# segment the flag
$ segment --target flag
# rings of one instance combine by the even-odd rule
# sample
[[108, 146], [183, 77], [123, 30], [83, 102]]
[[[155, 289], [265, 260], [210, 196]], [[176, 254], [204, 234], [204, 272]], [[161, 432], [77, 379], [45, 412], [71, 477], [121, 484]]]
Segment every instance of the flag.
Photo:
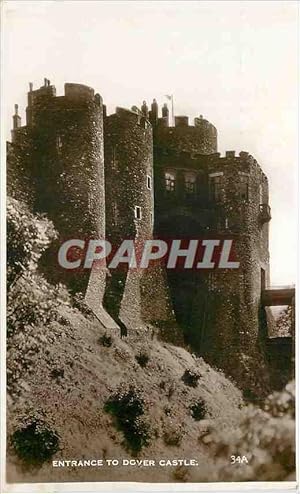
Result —
[[165, 96], [167, 99], [172, 100], [172, 95], [165, 95]]

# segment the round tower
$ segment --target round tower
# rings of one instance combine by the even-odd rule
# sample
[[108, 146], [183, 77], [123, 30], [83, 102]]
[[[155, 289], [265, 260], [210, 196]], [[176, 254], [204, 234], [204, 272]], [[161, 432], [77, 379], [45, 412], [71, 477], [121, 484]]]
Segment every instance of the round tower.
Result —
[[[264, 309], [262, 305], [262, 293], [269, 283], [268, 223], [271, 219], [268, 195], [268, 185], [267, 178], [254, 158], [245, 152], [236, 157], [234, 151], [227, 151], [225, 157], [211, 157], [208, 161], [208, 170], [209, 200], [214, 212], [210, 232], [222, 241], [229, 239], [233, 242], [231, 260], [239, 261], [239, 268], [233, 269], [220, 267], [207, 274], [206, 303], [201, 315], [197, 313], [197, 300], [195, 300], [195, 322], [202, 318], [202, 331], [199, 343], [204, 358], [222, 368], [229, 374], [233, 376], [249, 396], [261, 395], [269, 391], [267, 364], [265, 360], [264, 347], [266, 339], [266, 322]], [[259, 385], [257, 378], [261, 375]], [[202, 301], [205, 296], [200, 294]]]
[[106, 215], [106, 236], [115, 242], [119, 240], [151, 238], [153, 227], [153, 158], [152, 127], [148, 120], [142, 116], [129, 110], [117, 108], [116, 113], [107, 117], [105, 123], [105, 173], [107, 206]]
[[[137, 248], [142, 245], [144, 240], [152, 238], [153, 226], [153, 154], [152, 127], [149, 121], [144, 116], [128, 110], [117, 108], [116, 113], [107, 117], [105, 121], [105, 185], [107, 206], [106, 211], [106, 236], [116, 249], [125, 240], [132, 240]], [[141, 312], [141, 286], [142, 272], [137, 269], [128, 269], [128, 265], [122, 268], [111, 269], [105, 299], [107, 308], [120, 325], [124, 324], [128, 327], [136, 327], [142, 325]]]
[[103, 111], [102, 98], [98, 95], [94, 96], [94, 90], [86, 86], [78, 84], [65, 84], [65, 95], [60, 97], [44, 96], [40, 98], [29, 98], [35, 102], [30, 105], [31, 124], [36, 136], [36, 154], [35, 167], [37, 194], [36, 210], [45, 211], [53, 221], [57, 229], [63, 236], [83, 239], [104, 237], [105, 233], [104, 157], [103, 144]]
[[[31, 83], [28, 95], [28, 104], [26, 112], [27, 126], [15, 126], [13, 133], [13, 147], [22, 150], [30, 135], [30, 149], [20, 157], [23, 167], [19, 166], [26, 181], [29, 177], [33, 193], [29, 202], [34, 211], [44, 213], [52, 220], [59, 235], [56, 245], [52, 245], [42, 260], [44, 271], [53, 282], [63, 281], [75, 292], [80, 291], [85, 294], [90, 283], [90, 270], [66, 270], [59, 265], [57, 258], [58, 249], [65, 240], [76, 239], [86, 241], [92, 238], [105, 238], [104, 152], [103, 145], [103, 111], [102, 98], [95, 94], [92, 88], [79, 84], [65, 84], [65, 95], [57, 97], [55, 87], [51, 85], [49, 80], [45, 78], [44, 85], [35, 91]], [[104, 289], [105, 272], [96, 276], [98, 285]], [[96, 304], [99, 305], [100, 292]]]

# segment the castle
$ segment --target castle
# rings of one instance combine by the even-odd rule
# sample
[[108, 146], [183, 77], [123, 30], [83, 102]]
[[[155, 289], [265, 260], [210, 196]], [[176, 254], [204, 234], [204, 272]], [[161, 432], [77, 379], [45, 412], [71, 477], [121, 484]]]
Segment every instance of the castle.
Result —
[[184, 270], [166, 272], [163, 266], [158, 265], [142, 273], [137, 270], [94, 270], [66, 276], [58, 269], [48, 269], [47, 275], [54, 281], [64, 281], [74, 290], [83, 292], [87, 303], [107, 330], [120, 328], [125, 335], [132, 328], [145, 327], [149, 324], [159, 327], [165, 336], [184, 340], [197, 353], [243, 383], [244, 389], [256, 386], [266, 362], [267, 318], [262, 296], [269, 284], [269, 223], [271, 219], [267, 178], [258, 163], [249, 153], [229, 151], [223, 156], [218, 153], [216, 128], [200, 115], [191, 126], [187, 116], [177, 116], [171, 126], [167, 105], [163, 106], [161, 118], [157, 103], [154, 99], [150, 111], [144, 101], [141, 110], [134, 106], [131, 110], [117, 108], [115, 114], [107, 115], [101, 96], [85, 85], [66, 83], [64, 96], [56, 96], [55, 88], [46, 78], [43, 86], [35, 91], [30, 83], [26, 116], [26, 125], [22, 127], [17, 105], [13, 119], [12, 142], [8, 147], [8, 193], [27, 202], [33, 211], [46, 213], [53, 222], [61, 240], [68, 238], [109, 238], [114, 244], [125, 238], [149, 239], [155, 236], [169, 238], [223, 237], [234, 239], [236, 252], [241, 265], [239, 270], [214, 270], [206, 273]]

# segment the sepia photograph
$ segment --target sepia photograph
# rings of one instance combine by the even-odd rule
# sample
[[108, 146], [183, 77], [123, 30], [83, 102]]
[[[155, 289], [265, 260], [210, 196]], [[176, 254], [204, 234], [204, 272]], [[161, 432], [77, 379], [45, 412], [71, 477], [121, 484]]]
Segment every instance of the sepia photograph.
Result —
[[273, 485], [296, 493], [297, 480], [295, 392], [297, 297], [298, 186], [299, 20], [298, 1], [160, 1], [6, 0], [2, 2], [1, 84], [2, 90], [1, 251], [7, 255], [1, 259], [2, 383], [2, 437], [6, 437], [2, 456], [3, 492], [36, 492], [93, 491], [128, 492], [157, 489], [163, 492], [240, 489], [257, 483], [257, 489], [273, 492]]

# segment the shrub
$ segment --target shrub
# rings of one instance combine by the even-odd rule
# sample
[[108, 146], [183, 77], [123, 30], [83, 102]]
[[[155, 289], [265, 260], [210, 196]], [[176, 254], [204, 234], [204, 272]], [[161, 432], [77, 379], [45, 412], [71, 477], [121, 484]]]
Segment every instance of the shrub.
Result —
[[113, 338], [105, 333], [104, 335], [99, 338], [99, 342], [102, 346], [107, 347], [111, 347], [113, 342]]
[[165, 391], [168, 398], [168, 399], [172, 399], [171, 398], [174, 393], [176, 389], [176, 385], [175, 381], [168, 381], [162, 380], [159, 384], [159, 388]]
[[37, 419], [33, 419], [24, 427], [14, 432], [11, 439], [14, 450], [18, 457], [28, 464], [35, 465], [41, 464], [51, 458], [59, 449], [59, 437], [57, 433], [53, 431], [42, 421]]
[[287, 337], [285, 336], [290, 336], [292, 335], [294, 331], [294, 326], [293, 328], [294, 321], [293, 308], [292, 306], [288, 306], [281, 312], [276, 322], [276, 332], [278, 336]]
[[180, 467], [176, 467], [173, 473], [173, 478], [178, 482], [188, 482], [189, 478], [190, 478], [190, 474], [187, 468], [183, 466], [178, 466]]
[[146, 367], [148, 362], [150, 358], [148, 354], [144, 351], [143, 351], [136, 355], [135, 358], [138, 363], [142, 368]]
[[294, 473], [295, 467], [295, 421], [293, 417], [295, 402], [294, 383], [289, 383], [282, 392], [276, 392], [267, 399], [264, 406], [265, 410], [253, 405], [246, 406], [241, 413], [239, 423], [235, 425], [230, 434], [225, 430], [211, 430], [212, 442], [215, 446], [214, 456], [217, 460], [218, 478], [224, 480], [228, 466], [228, 454], [246, 454], [250, 461], [246, 469], [238, 469], [234, 471], [234, 477], [230, 480], [249, 480], [266, 481], [285, 480], [288, 475]]
[[145, 411], [144, 406], [144, 401], [137, 390], [132, 385], [127, 389], [121, 389], [111, 397], [109, 398], [104, 407], [105, 411], [109, 413], [115, 417], [117, 428], [123, 432], [127, 447], [134, 453], [136, 453], [149, 444], [151, 435], [149, 425], [143, 420], [141, 418]]
[[62, 369], [56, 368], [52, 370], [50, 374], [52, 378], [59, 382], [59, 379], [64, 377], [64, 369]]
[[291, 381], [291, 382], [287, 384], [283, 391], [279, 392], [275, 392], [266, 399], [263, 405], [263, 409], [272, 415], [272, 417], [280, 417], [289, 416], [295, 419], [295, 381]]
[[8, 292], [7, 303], [7, 333], [9, 337], [20, 330], [24, 332], [26, 328], [36, 326], [39, 324], [47, 325], [50, 321], [55, 320], [58, 315], [58, 308], [62, 305], [67, 303], [68, 299], [68, 295], [66, 289], [61, 285], [54, 286], [48, 283], [41, 275], [29, 271], [18, 278]]
[[199, 400], [190, 406], [190, 409], [192, 417], [197, 421], [203, 420], [206, 416], [207, 411], [206, 409], [206, 405], [204, 401], [204, 400], [199, 399], [201, 400]]
[[56, 237], [56, 233], [52, 222], [47, 219], [42, 215], [32, 215], [25, 204], [12, 198], [8, 197], [7, 202], [7, 279], [9, 286], [20, 276], [26, 271], [35, 271], [39, 260], [42, 254]]
[[183, 380], [184, 384], [190, 387], [197, 387], [200, 376], [196, 370], [188, 369], [186, 369], [182, 377], [182, 382]]
[[7, 277], [8, 281], [7, 318], [8, 337], [20, 330], [24, 332], [26, 328], [41, 324], [46, 325], [57, 316], [58, 306], [67, 302], [69, 297], [67, 291], [60, 285], [52, 286], [37, 271], [39, 261], [42, 254], [57, 236], [52, 223], [43, 216], [31, 214], [25, 204], [12, 198], [8, 198], [7, 205]]
[[166, 445], [171, 446], [179, 446], [183, 438], [185, 432], [182, 426], [181, 425], [169, 424], [171, 425], [165, 427], [165, 430], [163, 436], [164, 441]]

